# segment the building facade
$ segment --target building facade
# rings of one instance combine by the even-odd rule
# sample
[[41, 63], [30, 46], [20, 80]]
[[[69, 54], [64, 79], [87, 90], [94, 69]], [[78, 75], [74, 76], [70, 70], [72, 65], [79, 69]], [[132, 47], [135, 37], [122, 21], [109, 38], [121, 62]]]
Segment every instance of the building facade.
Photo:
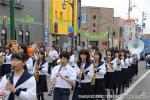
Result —
[[124, 43], [123, 33], [124, 19], [123, 19], [119, 17], [114, 17], [114, 33], [113, 36], [114, 36], [113, 40], [114, 38], [113, 43], [114, 48], [115, 47], [122, 48]]
[[74, 38], [74, 36], [77, 36], [77, 30], [76, 32], [77, 28], [77, 2], [78, 4], [77, 0], [71, 0], [73, 1], [67, 0], [64, 3], [64, 0], [50, 0], [50, 12], [49, 17], [50, 15], [49, 28], [49, 33], [52, 34], [52, 38], [53, 44], [57, 46], [64, 47], [68, 45], [71, 45], [71, 38]]
[[114, 18], [114, 9], [112, 8], [95, 7], [86, 6], [88, 7], [82, 7], [81, 12], [81, 27], [80, 31], [81, 31], [80, 33], [82, 38], [81, 39], [81, 45], [85, 45], [87, 46], [89, 45], [96, 46], [102, 49], [107, 48], [112, 46], [112, 42], [111, 37], [114, 30], [113, 28]]
[[[32, 0], [14, 0], [14, 6], [15, 6], [14, 10], [15, 20], [15, 27], [16, 39], [17, 39], [19, 43], [26, 43], [29, 39], [29, 42], [42, 41], [43, 35], [43, 27], [44, 15], [43, 17], [44, 11], [44, 0], [36, 0], [38, 1]], [[0, 0], [0, 29], [4, 28], [7, 29], [7, 39], [10, 39], [10, 7], [9, 0]], [[3, 38], [2, 33], [3, 33], [1, 30], [0, 34], [1, 32], [0, 38]], [[26, 36], [28, 36], [29, 34], [29, 38], [27, 40]]]

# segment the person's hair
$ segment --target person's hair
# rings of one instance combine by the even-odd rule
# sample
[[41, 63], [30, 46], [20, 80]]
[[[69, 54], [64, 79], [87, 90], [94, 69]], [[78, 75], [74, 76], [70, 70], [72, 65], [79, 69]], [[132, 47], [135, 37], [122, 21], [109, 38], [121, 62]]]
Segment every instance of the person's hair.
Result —
[[26, 59], [24, 58], [26, 58], [25, 54], [21, 52], [16, 52], [12, 54], [11, 59], [17, 59], [22, 61], [23, 63]]
[[97, 53], [96, 51], [94, 55], [99, 55], [99, 61], [101, 61], [102, 57], [102, 56], [101, 52], [97, 51]]
[[23, 48], [23, 53], [27, 55], [28, 55], [28, 50], [26, 45], [24, 44], [19, 44], [19, 46], [22, 50]]
[[[66, 50], [69, 54], [70, 56], [73, 55], [73, 49], [70, 47], [72, 46], [68, 46], [67, 45]], [[67, 49], [70, 48], [71, 50], [71, 52], [68, 52]]]
[[44, 50], [41, 50], [37, 53], [43, 55], [43, 60], [45, 60], [45, 54]]
[[124, 52], [124, 56], [126, 59], [126, 50], [125, 49], [121, 49], [120, 52], [120, 53]]
[[121, 52], [118, 50], [120, 49], [115, 49], [114, 52], [114, 54], [117, 53]]
[[59, 57], [61, 58], [65, 57], [63, 58], [67, 58], [68, 61], [70, 58], [69, 53], [67, 51], [63, 51], [61, 52]]
[[56, 50], [56, 48], [53, 44], [53, 46], [50, 46]]
[[5, 50], [9, 50], [9, 54], [11, 52], [11, 48], [10, 47], [6, 47]]
[[83, 61], [82, 60], [80, 56], [81, 54], [82, 56], [82, 54], [87, 56], [86, 61], [87, 62], [91, 61], [90, 60], [90, 55], [88, 50], [86, 49], [82, 49], [81, 51], [80, 49], [79, 56], [79, 61]]
[[106, 51], [106, 56], [107, 54], [107, 52], [111, 52], [111, 57], [113, 54], [112, 49], [108, 48]]

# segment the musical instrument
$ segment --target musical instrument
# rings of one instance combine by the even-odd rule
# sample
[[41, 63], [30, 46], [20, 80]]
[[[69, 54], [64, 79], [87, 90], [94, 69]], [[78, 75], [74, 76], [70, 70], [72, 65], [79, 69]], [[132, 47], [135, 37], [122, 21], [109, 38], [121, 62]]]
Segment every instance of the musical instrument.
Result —
[[[6, 84], [10, 83], [10, 79], [13, 75], [14, 74], [14, 70], [11, 70], [11, 73], [7, 74], [6, 75], [6, 81], [7, 79]], [[3, 94], [4, 95], [0, 97], [0, 100], [5, 100], [6, 95], [7, 91], [5, 88], [4, 88], [2, 92]], [[13, 69], [15, 66], [12, 66]]]
[[39, 80], [40, 71], [39, 68], [40, 62], [41, 61], [37, 60], [34, 70], [34, 73], [33, 73], [37, 81]]
[[[56, 83], [52, 82], [52, 86], [49, 91], [48, 94], [50, 96], [52, 96], [53, 91], [55, 86], [55, 84]], [[61, 65], [56, 75], [56, 78], [60, 77], [58, 75], [58, 74], [60, 71], [62, 67]]]
[[2, 51], [0, 54], [0, 66], [2, 66], [4, 62], [4, 55], [5, 55]]
[[[79, 79], [79, 82], [78, 86], [80, 89], [81, 85], [81, 80], [83, 80], [84, 76], [84, 75], [85, 74], [81, 73], [76, 77]], [[80, 68], [83, 66], [83, 64], [82, 62]], [[80, 70], [81, 70], [82, 69], [80, 69]]]
[[112, 65], [110, 63], [112, 58], [110, 57], [112, 56], [107, 56], [105, 62], [105, 66], [107, 71], [108, 70], [110, 66], [111, 69], [113, 69]]
[[129, 42], [128, 46], [128, 50], [133, 54], [137, 54], [141, 53], [144, 49], [144, 42], [141, 40], [136, 38], [136, 39], [133, 40]]
[[95, 85], [96, 75], [96, 69], [95, 71], [96, 67], [96, 63], [95, 60], [93, 64], [94, 70], [94, 75], [91, 81], [91, 85]]

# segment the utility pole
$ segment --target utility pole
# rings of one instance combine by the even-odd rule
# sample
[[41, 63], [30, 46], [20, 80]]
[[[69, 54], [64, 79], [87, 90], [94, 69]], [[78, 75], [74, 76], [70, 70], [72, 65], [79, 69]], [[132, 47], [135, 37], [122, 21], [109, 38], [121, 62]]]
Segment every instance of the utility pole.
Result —
[[143, 36], [143, 33], [145, 25], [144, 21], [145, 19], [145, 12], [142, 12], [142, 28], [141, 26], [142, 30], [141, 28], [142, 34]]
[[[44, 0], [44, 40], [47, 44], [47, 46], [51, 47], [52, 45], [52, 34], [49, 34], [49, 33], [48, 29], [49, 31], [48, 27], [49, 29], [48, 25], [49, 19], [48, 20], [49, 9], [48, 11], [49, 7], [48, 4], [49, 6], [49, 1], [48, 0]], [[49, 41], [49, 46], [48, 44]]]
[[[75, 31], [74, 24], [74, 0], [72, 0], [72, 26], [74, 30], [73, 35]], [[74, 50], [74, 37], [72, 37], [72, 41], [71, 46]]]
[[14, 11], [14, 0], [10, 0], [10, 34], [11, 40], [15, 40], [15, 24]]
[[128, 19], [130, 19], [130, 12], [132, 8], [131, 7], [131, 0], [129, 0], [129, 4], [128, 11]]

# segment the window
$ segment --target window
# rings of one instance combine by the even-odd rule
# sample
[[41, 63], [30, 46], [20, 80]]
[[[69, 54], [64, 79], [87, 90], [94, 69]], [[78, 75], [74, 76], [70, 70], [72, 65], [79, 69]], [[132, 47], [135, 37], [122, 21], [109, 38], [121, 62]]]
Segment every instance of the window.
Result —
[[81, 23], [86, 23], [87, 21], [87, 14], [82, 14], [81, 17]]
[[97, 24], [93, 23], [93, 27], [96, 27], [96, 25]]
[[93, 19], [96, 19], [96, 15], [93, 15]]
[[97, 32], [95, 31], [97, 30], [93, 30], [93, 33]]
[[60, 20], [63, 20], [63, 12], [60, 12]]
[[59, 12], [55, 11], [55, 18], [58, 19], [58, 13]]
[[21, 0], [16, 0], [16, 4], [21, 4]]

